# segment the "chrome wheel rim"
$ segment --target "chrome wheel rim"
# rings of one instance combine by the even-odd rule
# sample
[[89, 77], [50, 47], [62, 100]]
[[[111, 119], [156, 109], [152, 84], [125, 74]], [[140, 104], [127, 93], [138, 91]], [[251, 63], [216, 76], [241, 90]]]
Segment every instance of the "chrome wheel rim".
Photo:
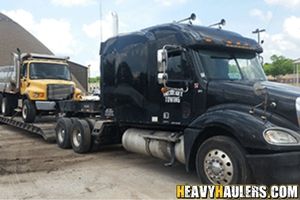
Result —
[[233, 164], [229, 156], [223, 151], [218, 149], [216, 149], [209, 151], [206, 155], [204, 161], [204, 170], [207, 177], [210, 180], [212, 184], [219, 184], [226, 185], [231, 183], [233, 178]]
[[79, 147], [81, 143], [82, 137], [82, 135], [80, 131], [78, 130], [74, 130], [72, 136], [73, 134], [72, 140], [73, 138], [73, 144], [77, 147]]
[[1, 109], [3, 115], [5, 112], [6, 107], [4, 99], [2, 100]]
[[65, 136], [65, 131], [61, 126], [58, 130], [58, 139], [59, 143], [63, 143]]
[[27, 110], [28, 112], [27, 107], [26, 105], [23, 105], [22, 112], [23, 119], [26, 119], [27, 117]]

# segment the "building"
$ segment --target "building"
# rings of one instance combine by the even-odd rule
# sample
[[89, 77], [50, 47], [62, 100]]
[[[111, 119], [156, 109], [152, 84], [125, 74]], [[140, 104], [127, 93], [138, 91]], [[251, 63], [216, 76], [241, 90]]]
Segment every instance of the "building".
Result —
[[[53, 53], [43, 44], [36, 38], [21, 26], [17, 23], [5, 15], [0, 12], [0, 66], [9, 65], [13, 63], [11, 54], [18, 48], [23, 52], [33, 53], [46, 54], [53, 55]], [[88, 68], [75, 62], [69, 61], [70, 71], [71, 71], [73, 80], [82, 91], [86, 93], [88, 89]]]

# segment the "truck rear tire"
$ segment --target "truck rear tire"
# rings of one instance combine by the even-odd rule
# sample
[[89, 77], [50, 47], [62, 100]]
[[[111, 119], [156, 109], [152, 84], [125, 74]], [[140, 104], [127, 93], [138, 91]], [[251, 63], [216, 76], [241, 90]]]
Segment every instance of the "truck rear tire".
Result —
[[72, 147], [71, 145], [71, 141], [70, 136], [72, 132], [73, 126], [71, 119], [67, 118], [59, 118], [57, 122], [56, 129], [55, 127], [56, 135], [56, 141], [59, 147], [63, 149], [68, 149]]
[[36, 110], [34, 105], [33, 102], [27, 99], [26, 98], [23, 102], [22, 111], [22, 117], [24, 122], [31, 123], [35, 121], [36, 114]]
[[14, 111], [14, 109], [12, 104], [13, 103], [9, 101], [8, 97], [4, 97], [2, 98], [1, 107], [1, 111], [4, 117], [5, 116], [12, 116]]
[[250, 169], [246, 160], [244, 150], [237, 141], [229, 137], [225, 136], [216, 136], [206, 140], [199, 148], [196, 157], [196, 167], [197, 173], [199, 177], [203, 184], [227, 185], [230, 184], [243, 184], [251, 182], [251, 176]]
[[73, 128], [71, 136], [71, 142], [73, 150], [77, 153], [86, 153], [90, 151], [91, 147], [91, 133], [89, 125], [85, 120], [81, 120], [77, 119], [78, 120], [74, 120], [73, 124]]

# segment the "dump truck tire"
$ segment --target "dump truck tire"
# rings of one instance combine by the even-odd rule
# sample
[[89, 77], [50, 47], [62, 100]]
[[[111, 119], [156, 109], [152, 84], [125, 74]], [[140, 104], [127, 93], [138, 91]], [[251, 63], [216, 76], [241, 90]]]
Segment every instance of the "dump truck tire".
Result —
[[27, 99], [23, 101], [22, 112], [22, 117], [24, 122], [30, 123], [34, 122], [36, 115], [36, 109], [32, 101], [31, 101]]
[[[0, 96], [0, 105], [2, 106], [3, 95], [1, 93]], [[2, 107], [0, 110], [0, 114], [2, 114]]]
[[3, 97], [1, 103], [1, 111], [4, 117], [5, 116], [12, 116], [14, 109], [12, 105], [12, 102], [10, 102], [8, 97]]

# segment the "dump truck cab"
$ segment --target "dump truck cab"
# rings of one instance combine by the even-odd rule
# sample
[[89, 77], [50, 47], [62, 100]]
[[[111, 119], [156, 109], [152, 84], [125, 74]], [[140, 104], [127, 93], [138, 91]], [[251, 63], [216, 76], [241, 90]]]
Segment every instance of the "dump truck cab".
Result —
[[[61, 57], [28, 53], [24, 53], [20, 55], [14, 54], [15, 62], [15, 68], [13, 77], [15, 78], [14, 81], [9, 81], [8, 86], [2, 95], [2, 113], [5, 115], [11, 115], [17, 106], [22, 108], [22, 117], [25, 122], [33, 122], [37, 114], [43, 114], [56, 113], [58, 110], [57, 101], [66, 100], [80, 100], [82, 94], [80, 89], [76, 88], [75, 84], [71, 79], [71, 73], [67, 62], [68, 58], [66, 57]], [[8, 98], [12, 101], [8, 101], [4, 98]]]

